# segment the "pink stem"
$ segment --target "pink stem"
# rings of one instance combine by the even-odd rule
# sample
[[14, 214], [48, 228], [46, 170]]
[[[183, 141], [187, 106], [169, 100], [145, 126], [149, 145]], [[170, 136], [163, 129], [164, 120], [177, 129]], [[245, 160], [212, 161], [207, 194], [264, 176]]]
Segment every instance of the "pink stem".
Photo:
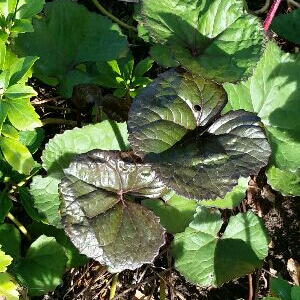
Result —
[[274, 1], [271, 7], [263, 24], [265, 34], [267, 32], [275, 15], [278, 8], [280, 4], [281, 0], [274, 0]]

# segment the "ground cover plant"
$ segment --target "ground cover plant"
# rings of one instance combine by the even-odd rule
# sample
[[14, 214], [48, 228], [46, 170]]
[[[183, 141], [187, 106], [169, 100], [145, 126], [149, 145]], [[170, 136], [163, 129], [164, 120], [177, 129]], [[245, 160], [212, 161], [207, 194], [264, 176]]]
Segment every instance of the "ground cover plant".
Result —
[[[263, 13], [269, 11], [264, 25], [243, 0], [164, 1], [146, 0], [116, 3], [57, 0], [47, 2], [28, 0], [5, 0], [0, 3], [0, 85], [0, 299], [193, 299], [299, 299], [299, 198], [300, 194], [299, 151], [299, 55], [280, 49], [278, 40], [270, 37], [269, 26], [294, 49], [300, 37], [296, 29], [299, 16], [297, 8], [272, 20], [280, 1], [275, 1], [271, 9], [266, 3]], [[282, 242], [288, 250], [281, 250], [280, 230], [289, 237]], [[247, 289], [239, 289], [244, 283], [248, 284]]]

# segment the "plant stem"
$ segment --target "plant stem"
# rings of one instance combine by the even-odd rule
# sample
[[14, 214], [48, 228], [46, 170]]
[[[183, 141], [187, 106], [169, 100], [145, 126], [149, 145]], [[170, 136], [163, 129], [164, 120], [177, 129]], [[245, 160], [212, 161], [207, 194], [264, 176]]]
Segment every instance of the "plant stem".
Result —
[[115, 297], [116, 289], [117, 284], [118, 280], [119, 273], [115, 273], [117, 274], [114, 274], [112, 281], [112, 282], [110, 290], [109, 300], [113, 299]]
[[101, 13], [105, 15], [111, 19], [116, 23], [122, 27], [130, 31], [134, 31], [137, 32], [137, 30], [136, 28], [125, 23], [120, 20], [109, 12], [100, 4], [99, 4], [97, 0], [92, 0], [92, 1], [97, 8], [98, 8]]
[[166, 291], [166, 286], [165, 282], [163, 278], [160, 278], [160, 300], [165, 300], [166, 298], [166, 294], [165, 289]]
[[121, 150], [125, 151], [126, 149], [127, 148], [122, 136], [122, 135], [118, 126], [114, 121], [109, 120], [109, 122], [117, 139], [119, 146]]
[[77, 126], [77, 122], [72, 120], [61, 119], [57, 118], [45, 118], [47, 119], [42, 119], [41, 121], [43, 125], [44, 127], [44, 125], [53, 124], [66, 125], [73, 126], [73, 127]]
[[274, 1], [268, 13], [263, 25], [265, 33], [267, 32], [276, 13], [279, 6], [281, 2], [281, 0], [274, 0]]
[[27, 240], [32, 241], [32, 239], [30, 235], [27, 230], [22, 223], [21, 223], [9, 212], [6, 216], [14, 223], [19, 230], [21, 232], [22, 232], [27, 239]]

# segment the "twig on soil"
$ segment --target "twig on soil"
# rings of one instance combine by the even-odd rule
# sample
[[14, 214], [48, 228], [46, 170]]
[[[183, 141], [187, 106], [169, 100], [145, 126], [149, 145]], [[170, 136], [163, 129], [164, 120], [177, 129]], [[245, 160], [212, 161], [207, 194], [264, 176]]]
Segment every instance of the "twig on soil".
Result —
[[270, 0], [266, 0], [265, 4], [264, 5], [261, 9], [254, 11], [252, 12], [257, 15], [265, 13], [268, 9], [270, 5]]
[[7, 217], [14, 223], [21, 233], [25, 236], [28, 241], [32, 241], [32, 239], [30, 235], [27, 230], [22, 223], [20, 223], [10, 212], [5, 216]]
[[35, 105], [39, 104], [43, 104], [49, 102], [55, 101], [62, 98], [61, 96], [57, 96], [57, 97], [50, 98], [41, 100], [35, 99], [32, 101], [31, 100], [31, 104]]
[[136, 28], [125, 23], [120, 20], [109, 12], [96, 0], [92, 0], [92, 1], [97, 8], [101, 13], [105, 15], [111, 19], [116, 23], [122, 27], [130, 31], [133, 31], [137, 32], [137, 28]]
[[116, 290], [118, 279], [119, 273], [117, 273], [113, 275], [112, 283], [111, 286], [110, 291], [109, 300], [113, 299], [115, 296]]
[[77, 125], [77, 122], [72, 120], [61, 119], [57, 118], [46, 118], [41, 120], [43, 126], [46, 125], [52, 124], [63, 125], [68, 125], [74, 127], [78, 126]]
[[[112, 300], [115, 300], [120, 299], [124, 296], [131, 291], [136, 289], [142, 286], [146, 283], [148, 283], [156, 279], [157, 277], [157, 275], [154, 275], [144, 280], [144, 281], [137, 284], [133, 285], [132, 286], [121, 293], [113, 298]], [[170, 270], [165, 270], [158, 274], [160, 274], [160, 276], [163, 276], [167, 272]]]
[[252, 300], [253, 298], [253, 285], [252, 274], [248, 274], [248, 279], [249, 289], [248, 296], [248, 300]]
[[36, 107], [40, 107], [48, 109], [57, 110], [69, 112], [76, 112], [76, 110], [71, 108], [60, 107], [47, 105], [39, 104], [41, 103], [35, 104], [33, 102], [33, 106]]
[[288, 3], [296, 7], [296, 8], [300, 8], [300, 3], [297, 2], [293, 0], [287, 0]]

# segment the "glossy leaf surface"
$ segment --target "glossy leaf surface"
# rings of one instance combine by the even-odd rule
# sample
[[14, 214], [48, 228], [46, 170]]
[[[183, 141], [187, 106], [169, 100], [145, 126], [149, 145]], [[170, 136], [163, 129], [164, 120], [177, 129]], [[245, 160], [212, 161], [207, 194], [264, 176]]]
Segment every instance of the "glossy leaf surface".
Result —
[[71, 240], [82, 253], [97, 260], [102, 264], [107, 265], [112, 272], [117, 272], [127, 269], [134, 269], [145, 263], [152, 262], [164, 242], [164, 231], [159, 222], [158, 218], [150, 211], [140, 205], [127, 200], [128, 195], [154, 197], [159, 197], [166, 189], [148, 165], [136, 163], [131, 157], [124, 157], [120, 152], [110, 151], [94, 150], [75, 157], [68, 168], [64, 170], [66, 175], [60, 185], [60, 192], [62, 200], [62, 211], [63, 225]]
[[221, 117], [210, 126], [205, 133], [198, 132], [180, 141], [172, 147], [165, 151], [158, 154], [150, 153], [145, 156], [145, 161], [151, 164], [153, 168], [164, 182], [178, 194], [188, 198], [197, 200], [221, 198], [235, 186], [240, 177], [247, 177], [251, 174], [257, 174], [261, 168], [267, 164], [270, 153], [270, 148], [260, 124], [259, 118], [253, 114], [240, 110], [241, 111], [231, 112]]
[[190, 73], [181, 74], [171, 70], [162, 74], [144, 89], [134, 100], [130, 109], [129, 114], [128, 126], [130, 143], [134, 150], [139, 153], [148, 152], [159, 153], [171, 147], [185, 135], [189, 131], [194, 129], [198, 126], [204, 126], [221, 111], [226, 102], [226, 94], [222, 87], [200, 76], [189, 74]]
[[148, 31], [152, 39], [156, 42], [168, 46], [170, 52], [174, 53], [175, 60], [179, 62], [183, 67], [194, 73], [202, 75], [220, 82], [231, 82], [236, 81], [250, 74], [258, 60], [263, 47], [264, 34], [258, 18], [246, 13], [244, 0], [231, 0], [227, 1], [215, 0], [198, 1], [196, 0], [188, 1], [168, 0], [161, 2], [154, 0], [143, 0], [141, 3], [141, 22]]
[[[219, 211], [210, 209], [203, 207], [198, 207], [197, 212], [189, 226], [183, 233], [176, 234], [172, 250], [175, 260], [175, 268], [181, 272], [187, 280], [202, 286], [218, 286], [228, 281], [252, 272], [256, 268], [262, 266], [262, 259], [268, 254], [268, 242], [269, 240], [261, 220], [251, 212], [241, 213], [230, 218], [227, 228], [221, 238], [217, 235], [223, 225]], [[232, 249], [235, 249], [235, 255], [232, 255]]]

